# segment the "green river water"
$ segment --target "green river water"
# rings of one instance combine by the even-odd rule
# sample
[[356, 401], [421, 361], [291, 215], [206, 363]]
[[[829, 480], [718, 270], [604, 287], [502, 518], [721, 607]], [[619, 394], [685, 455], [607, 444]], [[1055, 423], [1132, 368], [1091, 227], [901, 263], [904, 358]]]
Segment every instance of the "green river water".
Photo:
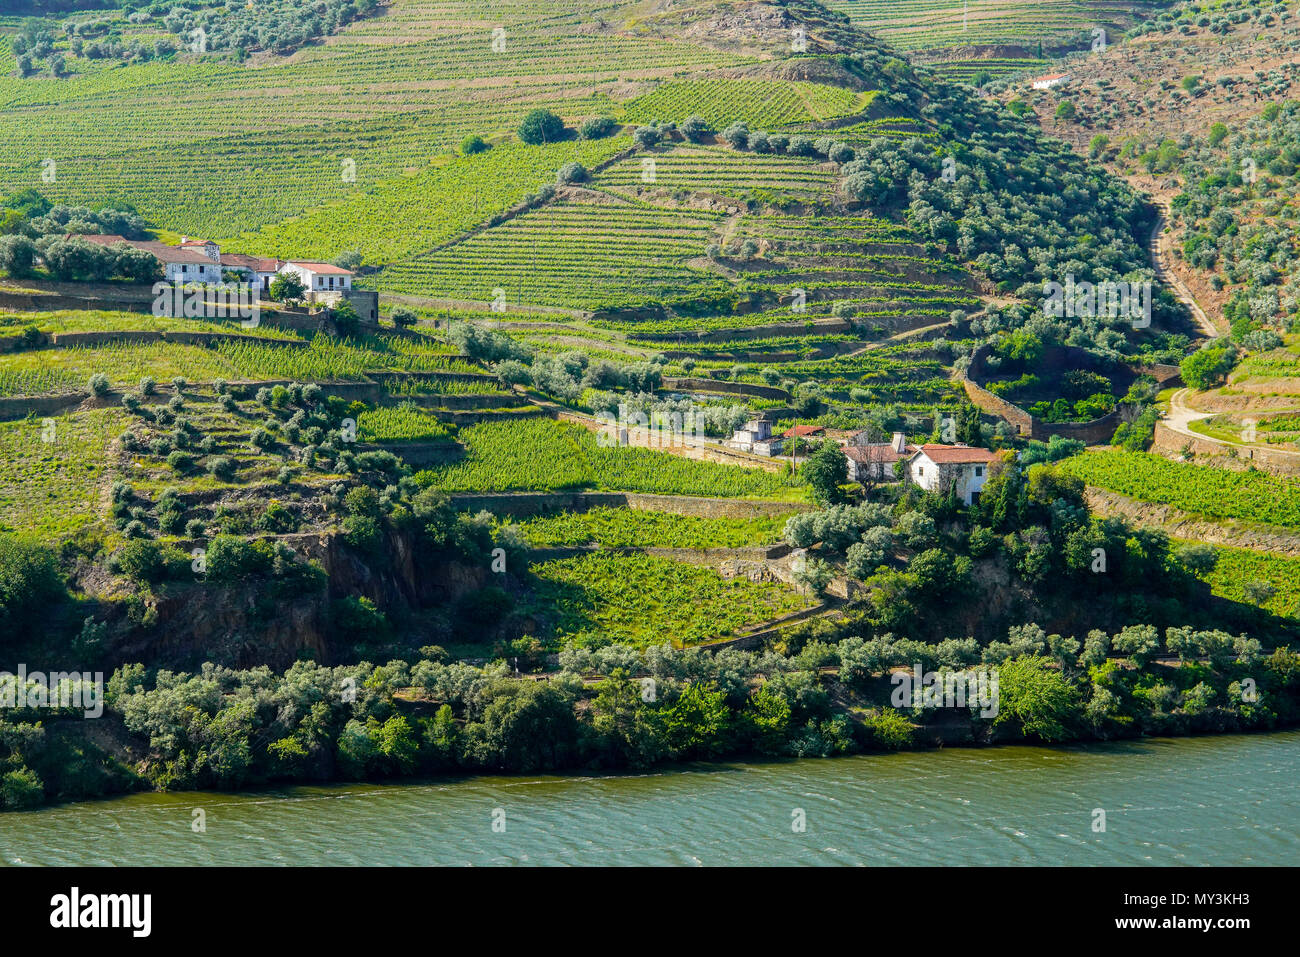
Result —
[[[1056, 748], [1018, 747], [949, 750], [790, 762], [702, 765], [640, 775], [481, 777], [411, 784], [302, 787], [263, 792], [150, 794], [0, 815], [0, 859], [9, 864], [493, 865], [502, 864], [623, 865], [819, 864], [1264, 865], [1300, 862], [1300, 731], [1271, 734], [1152, 740]], [[1106, 810], [1106, 831], [1093, 831], [1095, 808]], [[206, 831], [192, 828], [196, 807], [204, 813]], [[792, 825], [801, 809], [807, 826], [800, 832]]]

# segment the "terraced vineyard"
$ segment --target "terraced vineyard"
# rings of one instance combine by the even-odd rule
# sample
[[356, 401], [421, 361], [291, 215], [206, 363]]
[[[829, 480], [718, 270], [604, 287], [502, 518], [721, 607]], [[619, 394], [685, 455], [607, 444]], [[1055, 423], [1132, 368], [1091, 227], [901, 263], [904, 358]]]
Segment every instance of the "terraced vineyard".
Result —
[[465, 460], [418, 474], [420, 482], [453, 492], [503, 492], [520, 490], [599, 489], [699, 496], [801, 500], [807, 489], [800, 482], [772, 472], [682, 458], [643, 448], [602, 447], [593, 433], [574, 425], [546, 420], [487, 423], [464, 428], [457, 437], [467, 448]]
[[[682, 144], [647, 154], [637, 153], [597, 174], [587, 188], [460, 241], [382, 271], [380, 289], [413, 295], [434, 287], [455, 298], [484, 301], [503, 295], [507, 302], [591, 309], [626, 308], [666, 300], [708, 299], [732, 291], [761, 294], [770, 302], [793, 302], [793, 289], [802, 289], [815, 315], [817, 301], [845, 300], [864, 313], [937, 316], [977, 301], [960, 287], [968, 277], [955, 263], [927, 254], [907, 227], [868, 215], [788, 215], [766, 206], [750, 214], [749, 204], [830, 204], [836, 193], [835, 174], [824, 164], [808, 158], [741, 153], [724, 146]], [[679, 201], [679, 197], [706, 197], [712, 208]], [[753, 252], [738, 260], [730, 250], [750, 244]], [[718, 208], [719, 197], [734, 197], [736, 203]]]
[[38, 537], [64, 536], [98, 519], [100, 497], [109, 476], [108, 447], [126, 420], [121, 411], [104, 409], [75, 415], [46, 417], [0, 423], [0, 530], [21, 532]]
[[1293, 558], [1244, 549], [1225, 547], [1216, 547], [1217, 562], [1214, 569], [1202, 575], [1215, 593], [1233, 601], [1258, 604], [1276, 614], [1292, 617], [1300, 617], [1300, 560]]
[[455, 431], [442, 423], [434, 414], [407, 403], [394, 406], [385, 406], [363, 412], [357, 419], [357, 438], [365, 442], [386, 442], [446, 440], [449, 445]]
[[342, 251], [341, 244], [360, 253], [368, 265], [384, 265], [404, 260], [447, 241], [521, 202], [525, 196], [554, 181], [557, 169], [569, 162], [579, 162], [588, 167], [596, 166], [630, 144], [628, 137], [614, 137], [597, 141], [575, 141], [537, 146], [506, 142], [478, 155], [455, 158], [412, 176], [398, 178], [286, 222], [277, 223], [233, 239], [228, 245], [241, 252], [272, 257], [289, 248], [306, 257], [329, 260]]
[[946, 78], [966, 82], [973, 82], [983, 75], [992, 78], [1032, 71], [1036, 73], [1045, 71], [1051, 61], [1034, 57], [1001, 57], [997, 58], [958, 60], [944, 60], [934, 61], [928, 64], [935, 73]]
[[[509, 9], [481, 0], [396, 0], [387, 16], [352, 25], [328, 43], [255, 68], [204, 60], [144, 63], [84, 74], [73, 59], [71, 79], [13, 76], [0, 70], [0, 137], [12, 145], [0, 158], [0, 194], [39, 183], [57, 200], [86, 201], [127, 197], [150, 219], [179, 233], [236, 235], [284, 220], [323, 203], [338, 202], [426, 167], [431, 156], [451, 150], [467, 133], [490, 134], [512, 130], [527, 111], [541, 105], [575, 118], [613, 111], [606, 91], [621, 79], [651, 78], [681, 70], [744, 64], [748, 59], [669, 40], [653, 40], [589, 30], [586, 4], [521, 3]], [[50, 183], [41, 178], [46, 159], [55, 161], [56, 175]], [[505, 29], [505, 48], [493, 50], [493, 29]]]
[[380, 290], [417, 295], [432, 288], [456, 299], [492, 301], [501, 288], [507, 302], [588, 308], [627, 302], [629, 298], [656, 299], [695, 289], [722, 288], [725, 281], [703, 268], [686, 264], [702, 257], [708, 243], [722, 223], [722, 214], [653, 208], [636, 203], [553, 203], [477, 234], [456, 245], [419, 256], [383, 271], [379, 284]]
[[732, 636], [740, 629], [809, 607], [810, 601], [787, 586], [770, 582], [759, 583], [740, 578], [724, 579], [714, 570], [649, 556], [596, 554], [533, 565], [530, 570], [540, 583], [536, 590], [536, 603], [554, 622], [548, 645], [598, 648], [617, 642], [639, 647], [669, 642], [680, 648], [715, 638]]
[[115, 342], [93, 346], [76, 346], [0, 355], [0, 396], [83, 390], [91, 375], [102, 374], [114, 383], [133, 382], [148, 374], [161, 380], [181, 376], [197, 381], [256, 379], [337, 380], [359, 380], [374, 372], [474, 372], [476, 367], [456, 359], [444, 345], [413, 345], [398, 339], [378, 341], [371, 346], [356, 346], [321, 336], [299, 349], [247, 337], [238, 341], [222, 340], [214, 348], [166, 342], [145, 343]]
[[828, 0], [826, 6], [847, 14], [853, 22], [906, 51], [921, 52], [959, 46], [982, 45], [1016, 46], [1033, 50], [1040, 41], [1047, 48], [1069, 45], [1086, 48], [1092, 27], [1102, 26], [1117, 38], [1122, 26], [1132, 22], [1131, 10], [1158, 5], [1145, 3], [1119, 5], [1103, 0], [1043, 0], [1034, 3], [1023, 0], [904, 0], [895, 3], [884, 0]]
[[811, 199], [823, 196], [835, 188], [835, 172], [833, 167], [813, 163], [797, 157], [741, 153], [722, 146], [699, 146], [683, 144], [669, 151], [651, 156], [632, 156], [602, 172], [597, 179], [596, 188], [635, 198], [640, 192], [657, 189], [670, 190], [707, 190], [741, 198], [760, 189], [767, 195]]
[[1300, 529], [1300, 482], [1258, 471], [1237, 471], [1214, 467], [1173, 462], [1158, 455], [1143, 453], [1097, 452], [1066, 459], [1061, 465], [1062, 471], [1083, 479], [1086, 483], [1143, 501], [1170, 505], [1183, 511], [1212, 518], [1239, 519], [1290, 529]]
[[874, 97], [874, 92], [863, 93], [816, 83], [763, 80], [708, 79], [704, 80], [666, 82], [651, 92], [623, 103], [623, 116], [627, 122], [647, 123], [659, 120], [676, 122], [699, 115], [719, 130], [732, 122], [744, 122], [757, 129], [776, 129], [808, 121], [824, 121], [865, 111]]
[[776, 515], [752, 519], [708, 518], [670, 513], [618, 508], [600, 508], [580, 513], [562, 513], [531, 518], [519, 523], [522, 532], [529, 543], [537, 547], [555, 547], [576, 546], [592, 543], [608, 548], [730, 548], [777, 543], [780, 539], [787, 515]]

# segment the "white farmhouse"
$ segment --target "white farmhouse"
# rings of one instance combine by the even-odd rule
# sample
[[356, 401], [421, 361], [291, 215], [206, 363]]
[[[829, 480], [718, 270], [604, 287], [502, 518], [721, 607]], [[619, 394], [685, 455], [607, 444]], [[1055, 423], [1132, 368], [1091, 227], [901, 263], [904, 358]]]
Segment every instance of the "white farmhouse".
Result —
[[895, 477], [895, 463], [908, 457], [918, 451], [918, 447], [907, 443], [904, 433], [895, 432], [890, 442], [871, 442], [866, 440], [868, 434], [865, 430], [851, 435], [844, 450], [848, 463], [848, 476], [851, 481], [862, 483], [869, 481], [893, 481]]
[[302, 281], [306, 291], [313, 294], [335, 292], [343, 292], [351, 290], [352, 274], [349, 270], [327, 263], [307, 261], [289, 261], [282, 264], [279, 269], [280, 274], [295, 273]]
[[249, 283], [260, 294], [268, 294], [270, 283], [278, 273], [279, 267], [284, 264], [277, 259], [240, 254], [222, 254], [220, 258], [224, 270], [239, 275], [242, 281]]
[[1038, 90], [1049, 89], [1069, 81], [1071, 77], [1070, 73], [1047, 74], [1031, 81], [1032, 88]]
[[958, 497], [968, 506], [978, 501], [980, 492], [987, 479], [989, 466], [998, 459], [998, 455], [990, 450], [960, 445], [924, 444], [912, 455], [908, 463], [908, 471], [911, 481], [930, 492], [943, 492], [955, 485]]
[[779, 454], [781, 443], [772, 437], [770, 420], [756, 419], [745, 423], [740, 429], [736, 430], [727, 445], [738, 450], [766, 456]]
[[74, 237], [96, 244], [110, 247], [120, 243], [152, 253], [162, 264], [166, 281], [177, 283], [221, 283], [222, 271], [219, 257], [215, 262], [208, 254], [193, 247], [170, 246], [161, 242], [128, 240], [119, 235], [86, 234]]

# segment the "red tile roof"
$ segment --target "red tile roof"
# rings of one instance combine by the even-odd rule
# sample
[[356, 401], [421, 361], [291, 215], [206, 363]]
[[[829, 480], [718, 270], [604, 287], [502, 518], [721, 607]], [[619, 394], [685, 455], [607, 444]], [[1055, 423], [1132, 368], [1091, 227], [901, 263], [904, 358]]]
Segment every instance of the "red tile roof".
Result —
[[782, 433], [782, 437], [788, 438], [797, 436], [802, 437], [813, 435], [824, 431], [824, 427], [805, 425], [797, 425]]
[[917, 447], [909, 444], [903, 454], [896, 452], [891, 443], [873, 443], [866, 446], [847, 446], [843, 449], [847, 457], [862, 464], [877, 462], [888, 464], [908, 458], [917, 451]]
[[222, 265], [247, 268], [259, 272], [274, 272], [278, 270], [280, 264], [280, 260], [241, 254], [222, 254], [221, 259]]
[[920, 447], [920, 451], [937, 464], [988, 464], [998, 459], [997, 453], [981, 448], [959, 445], [925, 444]]
[[298, 266], [320, 275], [335, 275], [352, 276], [352, 271], [328, 263], [294, 260], [286, 263], [288, 265], [293, 265]]

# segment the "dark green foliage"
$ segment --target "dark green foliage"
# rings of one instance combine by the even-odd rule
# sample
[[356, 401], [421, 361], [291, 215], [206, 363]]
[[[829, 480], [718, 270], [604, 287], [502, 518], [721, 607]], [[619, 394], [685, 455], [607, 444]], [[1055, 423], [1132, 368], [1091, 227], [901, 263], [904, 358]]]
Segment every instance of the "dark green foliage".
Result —
[[518, 130], [518, 136], [524, 143], [535, 145], [557, 142], [563, 138], [565, 130], [562, 120], [554, 113], [544, 109], [534, 109], [525, 116]]

